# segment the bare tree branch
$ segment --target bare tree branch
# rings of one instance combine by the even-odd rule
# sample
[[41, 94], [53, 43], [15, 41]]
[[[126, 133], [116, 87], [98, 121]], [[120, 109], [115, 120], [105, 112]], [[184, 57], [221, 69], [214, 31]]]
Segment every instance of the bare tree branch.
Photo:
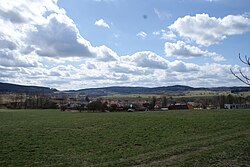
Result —
[[239, 69], [239, 71], [242, 77], [247, 80], [248, 83], [250, 79], [249, 80], [248, 76], [243, 73], [241, 69]]
[[[250, 86], [250, 78], [246, 75], [248, 74], [244, 74], [241, 69], [237, 70], [239, 71], [238, 74], [239, 72], [238, 76], [232, 69], [231, 67], [230, 69], [231, 73], [239, 80], [245, 84]], [[239, 58], [241, 62], [249, 66], [250, 68], [250, 57], [245, 56], [245, 59], [242, 59], [240, 54], [239, 53]]]
[[244, 63], [245, 64], [250, 66], [250, 56], [249, 58], [246, 56], [245, 55], [245, 60], [242, 59], [240, 53], [239, 56], [240, 61]]
[[[242, 82], [245, 83], [245, 84], [250, 86], [249, 79], [247, 79], [245, 78], [243, 76], [244, 79], [240, 78], [242, 77], [238, 77], [240, 76], [236, 75], [236, 73], [230, 68], [231, 73], [238, 79]], [[244, 80], [245, 79], [247, 80], [246, 81]], [[242, 75], [242, 74], [241, 73], [241, 75]]]

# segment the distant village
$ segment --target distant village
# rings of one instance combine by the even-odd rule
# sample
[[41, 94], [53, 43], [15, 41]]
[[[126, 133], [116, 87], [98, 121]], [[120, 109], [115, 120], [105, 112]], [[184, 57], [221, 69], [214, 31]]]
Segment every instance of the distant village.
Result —
[[109, 97], [95, 96], [89, 95], [73, 92], [56, 92], [52, 93], [0, 93], [0, 108], [23, 109], [58, 109], [62, 111], [94, 112], [115, 112], [124, 111], [128, 112], [141, 111], [166, 110], [172, 110], [215, 109], [245, 109], [250, 108], [250, 98], [245, 98], [237, 96], [230, 95], [223, 95], [206, 98], [178, 98], [164, 95], [155, 97], [144, 98], [140, 96], [136, 97]]

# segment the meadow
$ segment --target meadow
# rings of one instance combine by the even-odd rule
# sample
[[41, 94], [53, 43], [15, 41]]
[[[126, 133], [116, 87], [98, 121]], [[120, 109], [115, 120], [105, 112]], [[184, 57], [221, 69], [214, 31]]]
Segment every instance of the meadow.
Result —
[[125, 112], [117, 113], [81, 113], [61, 112], [58, 110], [10, 110], [0, 109], [0, 166], [108, 166], [206, 166], [250, 166], [250, 110], [200, 110], [139, 112], [129, 113]]
[[184, 91], [179, 93], [173, 92], [171, 92], [163, 94], [112, 94], [104, 96], [101, 97], [104, 99], [125, 99], [136, 98], [149, 99], [153, 97], [160, 98], [161, 98], [164, 96], [166, 96], [168, 98], [172, 97], [176, 99], [183, 98], [199, 99], [202, 98], [211, 98], [219, 96], [228, 96], [229, 94], [234, 96], [238, 96], [245, 97], [250, 96], [250, 91], [246, 92], [241, 92], [237, 94], [230, 93], [230, 91], [206, 91], [202, 90], [204, 91]]

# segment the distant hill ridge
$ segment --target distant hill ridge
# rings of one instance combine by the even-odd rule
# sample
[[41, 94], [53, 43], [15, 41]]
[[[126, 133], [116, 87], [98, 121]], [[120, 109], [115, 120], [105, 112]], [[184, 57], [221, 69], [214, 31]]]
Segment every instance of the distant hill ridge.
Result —
[[[118, 94], [160, 94], [169, 92], [173, 92], [194, 91], [202, 90], [213, 91], [230, 91], [235, 92], [250, 91], [250, 87], [223, 87], [203, 88], [196, 88], [188, 86], [180, 85], [176, 85], [172, 86], [167, 86], [148, 88], [150, 87], [138, 87], [118, 86], [107, 87], [95, 88], [89, 88], [76, 90], [72, 90], [62, 91], [63, 92], [73, 92], [87, 94], [99, 95]], [[0, 91], [1, 93], [8, 92], [14, 92], [12, 93], [19, 92], [36, 92], [51, 93], [59, 91], [56, 89], [46, 87], [34, 86], [27, 86], [8, 83], [1, 83], [0, 81]]]
[[17, 84], [5, 83], [0, 82], [0, 92], [3, 93], [9, 92], [10, 93], [33, 93], [37, 92], [42, 93], [52, 93], [58, 90], [55, 89], [46, 87], [34, 86], [18, 85]]
[[155, 87], [151, 88], [147, 87], [136, 87], [118, 86], [109, 87], [97, 88], [92, 88], [76, 90], [76, 92], [79, 92], [87, 94], [111, 94], [115, 93], [120, 94], [159, 94], [168, 92], [173, 91], [191, 91], [197, 89], [189, 86], [175, 85], [176, 86], [171, 86]]

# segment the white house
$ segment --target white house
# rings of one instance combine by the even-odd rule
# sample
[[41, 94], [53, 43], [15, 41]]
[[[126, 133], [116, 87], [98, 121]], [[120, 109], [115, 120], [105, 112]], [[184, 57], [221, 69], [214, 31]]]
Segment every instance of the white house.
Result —
[[225, 104], [224, 107], [226, 109], [246, 109], [250, 108], [250, 104]]

